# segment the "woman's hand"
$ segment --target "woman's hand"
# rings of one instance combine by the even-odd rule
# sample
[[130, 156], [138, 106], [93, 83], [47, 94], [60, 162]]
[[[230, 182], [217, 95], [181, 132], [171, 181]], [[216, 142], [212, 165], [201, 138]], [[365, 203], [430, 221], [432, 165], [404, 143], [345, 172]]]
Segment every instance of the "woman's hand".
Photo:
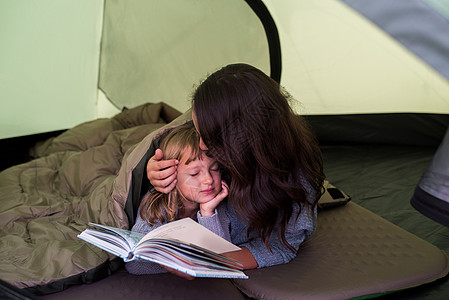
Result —
[[219, 204], [219, 203], [227, 197], [229, 192], [229, 188], [227, 184], [222, 179], [221, 184], [221, 190], [214, 198], [209, 201], [205, 203], [201, 203], [200, 206], [200, 212], [202, 217], [206, 217], [211, 216], [215, 213], [215, 209]]
[[179, 162], [176, 160], [163, 160], [163, 154], [161, 150], [157, 149], [154, 155], [150, 159], [147, 164], [147, 176], [150, 182], [155, 189], [160, 192], [165, 194], [170, 192], [175, 186], [177, 182], [176, 178], [177, 174], [177, 166]]

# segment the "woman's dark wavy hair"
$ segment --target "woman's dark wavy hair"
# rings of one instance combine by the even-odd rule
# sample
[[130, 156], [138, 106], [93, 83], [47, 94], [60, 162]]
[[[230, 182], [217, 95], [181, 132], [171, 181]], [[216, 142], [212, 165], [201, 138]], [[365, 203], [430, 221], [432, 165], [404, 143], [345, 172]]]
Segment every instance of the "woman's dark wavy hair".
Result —
[[[229, 201], [240, 217], [248, 222], [248, 237], [251, 231], [263, 240], [269, 250], [269, 238], [277, 223], [279, 224], [277, 235], [283, 246], [293, 251], [293, 247], [288, 243], [285, 237], [286, 226], [292, 214], [294, 203], [303, 204], [311, 215], [322, 193], [324, 176], [321, 152], [316, 139], [305, 120], [294, 112], [289, 103], [289, 96], [278, 83], [256, 68], [246, 64], [231, 64], [212, 74], [198, 86], [193, 96], [192, 105], [197, 121], [198, 129], [211, 155], [221, 163], [229, 172], [231, 176]], [[315, 193], [312, 201], [307, 200], [309, 191], [303, 185], [304, 180], [308, 181]]]

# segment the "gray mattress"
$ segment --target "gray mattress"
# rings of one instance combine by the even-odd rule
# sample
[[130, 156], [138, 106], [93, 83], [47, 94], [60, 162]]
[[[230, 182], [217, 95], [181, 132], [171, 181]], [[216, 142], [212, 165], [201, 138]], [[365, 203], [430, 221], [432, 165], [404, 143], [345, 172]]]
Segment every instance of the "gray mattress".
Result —
[[[425, 216], [412, 207], [410, 203], [414, 190], [427, 166], [431, 161], [436, 150], [436, 146], [368, 145], [322, 146], [325, 163], [326, 174], [331, 182], [349, 194], [354, 202], [392, 223], [426, 241], [449, 254], [449, 228]], [[449, 299], [449, 285], [448, 276], [432, 283], [384, 296], [385, 299]]]

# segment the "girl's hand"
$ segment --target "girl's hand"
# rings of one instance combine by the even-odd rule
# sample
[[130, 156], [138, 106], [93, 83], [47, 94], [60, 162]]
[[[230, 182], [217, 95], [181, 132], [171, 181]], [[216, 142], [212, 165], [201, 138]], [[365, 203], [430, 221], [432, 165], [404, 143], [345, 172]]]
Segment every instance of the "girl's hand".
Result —
[[221, 190], [214, 198], [209, 201], [205, 203], [200, 204], [200, 208], [201, 216], [205, 217], [213, 215], [215, 213], [215, 209], [219, 204], [221, 201], [227, 197], [229, 192], [229, 187], [222, 179], [221, 184], [222, 189]]
[[176, 160], [163, 160], [163, 154], [161, 150], [157, 149], [154, 155], [150, 159], [147, 164], [147, 176], [150, 182], [155, 189], [160, 192], [165, 194], [170, 192], [175, 186], [177, 182], [176, 178], [177, 174], [177, 164], [180, 163]]

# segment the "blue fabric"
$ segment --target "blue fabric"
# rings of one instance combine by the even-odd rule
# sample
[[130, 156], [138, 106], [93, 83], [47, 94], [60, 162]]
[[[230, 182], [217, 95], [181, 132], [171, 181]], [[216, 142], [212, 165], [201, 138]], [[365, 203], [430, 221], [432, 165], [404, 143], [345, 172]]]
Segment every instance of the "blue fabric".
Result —
[[426, 2], [422, 0], [378, 0], [374, 1], [370, 0], [341, 0], [353, 9], [363, 15], [395, 39], [413, 53], [433, 68], [443, 76], [449, 79], [449, 21], [444, 15], [435, 10], [435, 6], [431, 6]]
[[420, 188], [430, 194], [439, 199], [449, 203], [449, 127], [444, 138], [436, 152], [431, 162], [421, 178], [419, 185]]

